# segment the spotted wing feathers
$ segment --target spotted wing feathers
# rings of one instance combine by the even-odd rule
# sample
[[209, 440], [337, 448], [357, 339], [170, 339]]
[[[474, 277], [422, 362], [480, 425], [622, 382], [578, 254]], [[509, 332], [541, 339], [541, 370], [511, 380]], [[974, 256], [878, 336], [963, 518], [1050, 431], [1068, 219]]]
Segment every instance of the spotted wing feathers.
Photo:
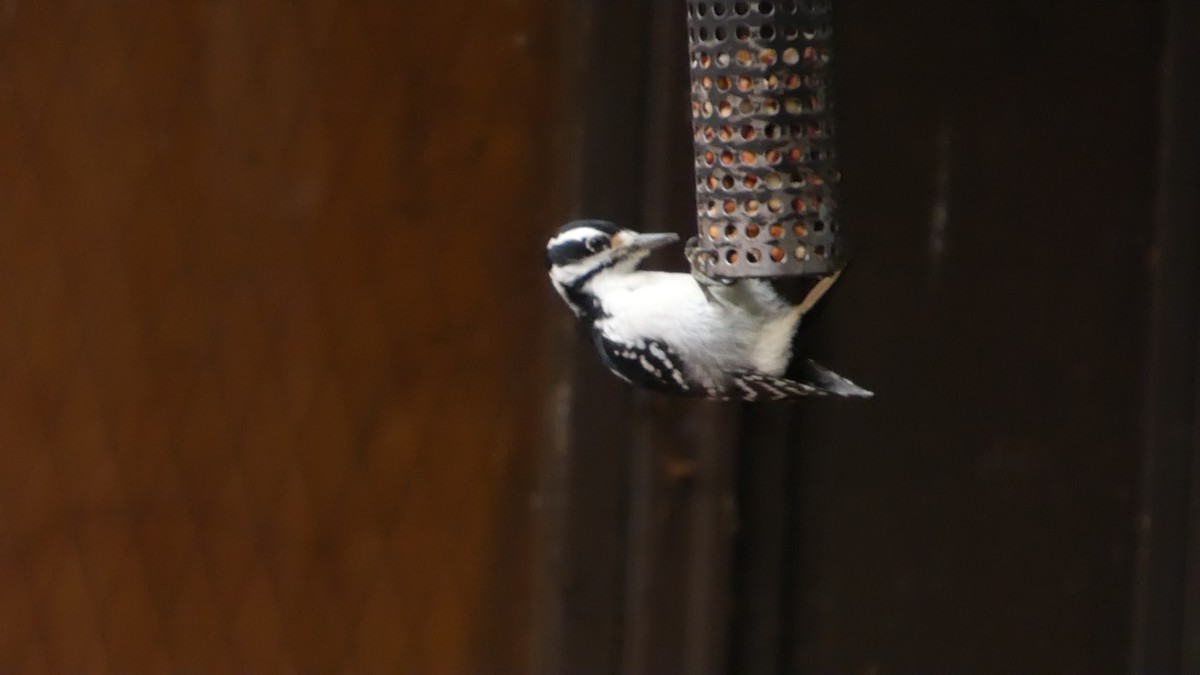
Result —
[[729, 385], [722, 394], [718, 396], [719, 400], [752, 402], [761, 401], [776, 401], [810, 395], [824, 396], [827, 392], [807, 384], [784, 378], [753, 372], [732, 373]]
[[855, 398], [870, 398], [873, 394], [810, 360], [807, 372], [809, 376], [803, 381], [753, 372], [731, 373], [730, 383], [719, 397], [721, 400], [753, 402], [758, 401], [776, 401], [806, 396], [833, 396]]
[[806, 396], [831, 396], [861, 398], [871, 397], [872, 393], [810, 360], [806, 360], [801, 369], [791, 377], [781, 377], [750, 371], [731, 373], [723, 390], [704, 387], [689, 377], [678, 354], [663, 342], [646, 339], [627, 344], [614, 341], [600, 335], [596, 339], [599, 351], [606, 366], [620, 377], [630, 383], [653, 390], [677, 395], [696, 396], [725, 401], [776, 401]]
[[605, 365], [616, 374], [627, 382], [660, 392], [684, 395], [704, 395], [708, 393], [688, 376], [677, 353], [665, 344], [657, 340], [645, 339], [626, 344], [611, 340], [601, 335], [597, 337], [597, 345]]

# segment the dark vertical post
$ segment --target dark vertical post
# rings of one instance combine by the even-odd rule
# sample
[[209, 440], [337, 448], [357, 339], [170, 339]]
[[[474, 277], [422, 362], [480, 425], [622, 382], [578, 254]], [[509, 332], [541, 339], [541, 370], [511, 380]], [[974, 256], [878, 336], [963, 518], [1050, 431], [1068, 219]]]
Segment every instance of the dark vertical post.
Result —
[[[541, 674], [619, 672], [626, 615], [621, 589], [626, 575], [630, 450], [634, 434], [634, 412], [630, 390], [601, 367], [568, 312], [559, 312], [548, 336], [549, 374], [546, 424], [538, 500], [540, 512], [536, 663]], [[565, 217], [600, 217], [623, 223], [636, 223], [643, 204], [641, 165], [644, 154], [641, 132], [645, 95], [643, 64], [647, 7], [639, 0], [581, 0], [564, 12], [561, 123], [552, 179], [564, 202]]]
[[[551, 358], [546, 439], [538, 499], [541, 515], [536, 659], [541, 673], [719, 673], [724, 664], [729, 543], [732, 536], [732, 456], [737, 407], [637, 392], [603, 370], [590, 345], [578, 335], [572, 318], [563, 311], [547, 337]], [[691, 147], [688, 125], [686, 12], [678, 0], [645, 2], [586, 0], [574, 4], [564, 29], [564, 122], [556, 175], [566, 196], [567, 217], [601, 217], [642, 230], [694, 231]], [[683, 261], [676, 247], [672, 266], [682, 270]], [[662, 254], [652, 265], [672, 259]]]
[[1195, 82], [1200, 69], [1200, 6], [1190, 0], [1170, 0], [1166, 5], [1160, 101], [1159, 186], [1153, 248], [1149, 369], [1146, 396], [1142, 499], [1140, 517], [1132, 673], [1200, 673], [1200, 394], [1200, 199], [1196, 193], [1200, 179], [1200, 91]]
[[[642, 393], [636, 395], [629, 498], [628, 565], [625, 592], [626, 612], [623, 671], [634, 675], [680, 672], [698, 675], [719, 673], [724, 664], [728, 565], [732, 521], [727, 507], [732, 499], [732, 452], [736, 431], [736, 407]], [[675, 0], [651, 1], [644, 68], [646, 83], [643, 135], [642, 186], [645, 191], [642, 218], [635, 224], [643, 230], [673, 230], [685, 237], [694, 232], [692, 149], [689, 131], [686, 20], [685, 5]], [[679, 270], [684, 264], [679, 248], [673, 248], [656, 262]]]
[[794, 600], [790, 591], [794, 581], [792, 577], [792, 531], [794, 520], [793, 496], [790, 491], [798, 458], [796, 449], [790, 446], [791, 426], [800, 408], [796, 404], [775, 406], [747, 406], [743, 419], [740, 451], [737, 459], [739, 527], [735, 550], [732, 602], [735, 616], [731, 626], [729, 672], [754, 674], [784, 672], [783, 655], [788, 639], [786, 620]]

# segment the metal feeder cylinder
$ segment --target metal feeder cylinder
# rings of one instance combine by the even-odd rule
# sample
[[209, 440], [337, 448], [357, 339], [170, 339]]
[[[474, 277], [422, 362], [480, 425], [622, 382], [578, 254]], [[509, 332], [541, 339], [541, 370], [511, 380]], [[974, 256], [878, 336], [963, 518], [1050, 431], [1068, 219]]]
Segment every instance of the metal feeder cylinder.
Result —
[[836, 269], [839, 252], [832, 84], [832, 32], [830, 0], [778, 0], [758, 2], [712, 0], [688, 3], [700, 266], [707, 275], [720, 278], [769, 277], [828, 274]]

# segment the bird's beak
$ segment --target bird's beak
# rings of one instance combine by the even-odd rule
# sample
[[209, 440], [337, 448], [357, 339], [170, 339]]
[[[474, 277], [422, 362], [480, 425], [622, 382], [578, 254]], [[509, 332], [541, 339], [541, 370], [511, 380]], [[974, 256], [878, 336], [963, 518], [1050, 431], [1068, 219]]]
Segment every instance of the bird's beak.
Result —
[[680, 237], [674, 233], [649, 233], [643, 234], [630, 231], [624, 231], [617, 234], [614, 238], [614, 243], [620, 248], [627, 248], [635, 250], [648, 251], [660, 248], [678, 241]]

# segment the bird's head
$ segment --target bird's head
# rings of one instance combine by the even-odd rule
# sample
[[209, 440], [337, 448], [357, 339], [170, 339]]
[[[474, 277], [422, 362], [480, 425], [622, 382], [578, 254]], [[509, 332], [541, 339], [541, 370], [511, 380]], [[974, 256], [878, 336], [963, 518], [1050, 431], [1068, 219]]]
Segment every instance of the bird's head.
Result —
[[675, 233], [660, 233], [642, 234], [630, 229], [623, 229], [610, 222], [601, 220], [580, 220], [566, 223], [549, 241], [545, 252], [550, 277], [556, 289], [565, 296], [567, 290], [579, 290], [600, 274], [632, 272], [651, 251], [679, 240]]
[[589, 289], [590, 284], [596, 279], [605, 275], [631, 273], [655, 249], [677, 241], [679, 237], [673, 233], [642, 234], [630, 229], [623, 229], [610, 222], [601, 220], [580, 220], [570, 222], [560, 228], [547, 244], [546, 257], [550, 278], [555, 289], [564, 299], [579, 318], [587, 321], [599, 312], [598, 302]]

